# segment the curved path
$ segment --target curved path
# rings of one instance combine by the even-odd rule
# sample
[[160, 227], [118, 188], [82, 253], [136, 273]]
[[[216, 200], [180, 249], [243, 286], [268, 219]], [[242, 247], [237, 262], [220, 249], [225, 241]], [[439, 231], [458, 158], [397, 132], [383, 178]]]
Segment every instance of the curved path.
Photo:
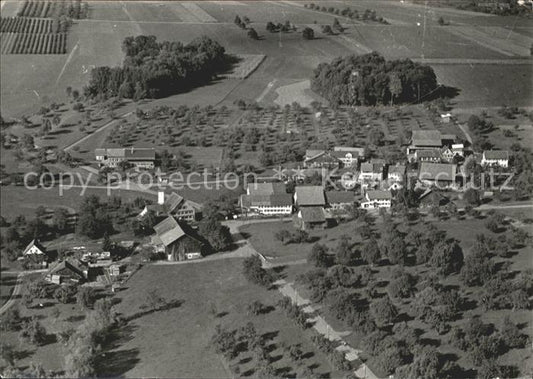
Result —
[[17, 277], [15, 286], [14, 287], [10, 297], [6, 303], [0, 308], [0, 315], [3, 315], [11, 306], [15, 304], [16, 300], [16, 297], [20, 294], [22, 281], [22, 277], [24, 276], [24, 273], [19, 273]]

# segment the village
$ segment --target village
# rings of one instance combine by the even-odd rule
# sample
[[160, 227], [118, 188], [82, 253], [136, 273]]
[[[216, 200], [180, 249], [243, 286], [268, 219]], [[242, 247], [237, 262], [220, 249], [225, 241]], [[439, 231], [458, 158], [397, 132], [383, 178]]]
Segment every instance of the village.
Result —
[[512, 378], [529, 377], [533, 374], [531, 311], [533, 295], [532, 242], [533, 144], [531, 0], [451, 0], [267, 1], [167, 1], [1, 0], [0, 225], [0, 378], [306, 378], [313, 379]]
[[[486, 150], [478, 153], [467, 147], [457, 135], [442, 134], [437, 130], [414, 130], [402, 160], [388, 164], [384, 159], [368, 157], [368, 150], [362, 147], [335, 146], [330, 150], [307, 149], [303, 162], [294, 162], [298, 168], [278, 171], [278, 176], [256, 176], [254, 183], [247, 183], [231, 212], [219, 216], [228, 219], [247, 219], [292, 218], [294, 230], [308, 231], [335, 227], [341, 219], [348, 219], [359, 208], [372, 213], [399, 212], [401, 201], [398, 196], [408, 190], [413, 191], [419, 208], [427, 211], [444, 206], [456, 210], [480, 205], [485, 196], [493, 196], [493, 189], [480, 188], [479, 176], [485, 174], [504, 176], [511, 171], [508, 150]], [[172, 173], [161, 173], [155, 148], [126, 147], [122, 148], [99, 148], [95, 150], [95, 165], [108, 174], [122, 167], [133, 172], [152, 173], [160, 186], [155, 204], [146, 204], [136, 217], [140, 220], [150, 218], [152, 232], [149, 240], [142, 246], [151, 248], [155, 256], [170, 261], [198, 260], [207, 254], [206, 245], [198, 234], [198, 223], [202, 218], [202, 204], [184, 198], [175, 192], [164, 191], [166, 186], [171, 187], [168, 179]], [[119, 280], [125, 266], [109, 251], [89, 251], [83, 246], [73, 247], [69, 259], [59, 259], [48, 253], [39, 240], [33, 240], [21, 253], [18, 259], [27, 268], [47, 268], [44, 278], [52, 283], [61, 284], [67, 282], [81, 283], [98, 281], [105, 285], [112, 285]], [[140, 249], [140, 242], [124, 241], [120, 247], [129, 251], [129, 255]], [[444, 114], [442, 122], [450, 123], [451, 114]], [[476, 195], [465, 195], [468, 189]]]

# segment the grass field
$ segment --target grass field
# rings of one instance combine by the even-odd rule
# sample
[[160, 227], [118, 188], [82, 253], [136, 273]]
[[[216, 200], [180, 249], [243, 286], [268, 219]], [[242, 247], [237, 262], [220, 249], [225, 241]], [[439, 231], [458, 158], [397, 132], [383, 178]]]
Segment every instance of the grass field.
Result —
[[[310, 341], [308, 333], [304, 332], [278, 309], [256, 316], [247, 315], [246, 306], [255, 299], [273, 308], [281, 296], [275, 289], [269, 291], [251, 284], [245, 280], [241, 273], [242, 259], [230, 259], [221, 261], [172, 266], [148, 266], [139, 271], [128, 283], [128, 289], [118, 295], [121, 300], [117, 310], [126, 316], [139, 311], [148, 290], [155, 289], [164, 297], [170, 300], [176, 299], [182, 302], [177, 308], [140, 317], [130, 323], [132, 333], [117, 350], [135, 360], [135, 367], [123, 367], [123, 375], [130, 377], [141, 377], [145, 376], [168, 377], [175, 376], [196, 378], [201, 377], [230, 377], [226, 362], [211, 349], [209, 340], [217, 324], [233, 329], [241, 327], [251, 320], [260, 334], [268, 333], [273, 337], [270, 355], [277, 358], [273, 366], [286, 374], [298, 370], [281, 348], [281, 344], [293, 345], [298, 343], [307, 355], [303, 367], [316, 364], [315, 373], [327, 373], [333, 378], [342, 376], [342, 373], [332, 370], [323, 354], [317, 351]], [[230, 363], [238, 364], [242, 377], [253, 375], [254, 362], [246, 351]], [[216, 309], [217, 317], [210, 309]]]
[[[40, 205], [51, 208], [58, 207], [65, 207], [72, 210], [78, 210], [84, 196], [97, 195], [104, 201], [107, 197], [107, 191], [103, 189], [87, 188], [82, 196], [82, 188], [73, 188], [64, 191], [63, 196], [60, 196], [58, 187], [54, 187], [48, 190], [43, 189], [30, 190], [20, 186], [11, 185], [2, 187], [0, 193], [1, 207], [1, 215], [8, 218], [14, 217], [18, 215], [35, 216], [35, 209]], [[131, 201], [138, 197], [143, 197], [156, 201], [156, 196], [134, 191], [120, 190], [111, 190], [111, 196], [117, 195], [124, 201]]]
[[16, 283], [17, 277], [16, 275], [10, 274], [6, 274], [2, 273], [0, 279], [0, 307], [8, 301], [11, 296], [12, 293]]
[[[390, 58], [414, 57], [437, 58], [506, 58], [497, 50], [491, 49], [490, 38], [502, 39], [508, 27], [527, 27], [522, 20], [516, 20], [511, 26], [509, 18], [483, 15], [440, 8], [427, 8], [388, 1], [374, 2], [366, 1], [330, 3], [342, 7], [348, 6], [362, 10], [369, 8], [392, 20], [392, 25], [378, 25], [346, 22], [347, 28], [342, 36], [325, 36], [320, 33], [320, 25], [333, 22], [334, 15], [303, 8], [302, 3], [287, 1], [277, 3], [269, 2], [188, 2], [182, 3], [156, 2], [145, 3], [135, 2], [94, 2], [90, 4], [90, 19], [76, 21], [70, 30], [67, 49], [70, 53], [64, 56], [2, 56], [2, 115], [15, 116], [34, 111], [39, 104], [64, 99], [64, 87], [82, 88], [92, 67], [102, 65], [118, 65], [122, 59], [121, 45], [123, 38], [130, 35], [153, 34], [162, 39], [188, 41], [203, 34], [214, 37], [232, 54], [264, 54], [267, 58], [247, 80], [223, 80], [187, 93], [153, 102], [163, 104], [230, 104], [238, 98], [256, 99], [269, 87], [272, 94], [288, 80], [307, 80], [318, 63], [352, 52], [359, 53], [371, 50], [380, 51]], [[530, 67], [514, 66], [504, 74], [505, 80], [494, 80], [498, 66], [488, 67], [447, 66], [436, 68], [440, 82], [464, 89], [457, 101], [468, 106], [494, 101], [493, 91], [498, 91], [499, 97], [509, 102], [531, 102], [531, 85], [522, 75], [531, 75]], [[312, 41], [304, 41], [299, 32], [269, 34], [264, 27], [267, 21], [282, 22], [287, 20], [298, 26], [311, 25], [315, 30], [318, 38]], [[248, 38], [245, 32], [234, 25], [233, 20], [236, 14], [249, 17], [253, 26], [264, 38], [259, 42]], [[454, 26], [467, 25], [471, 22], [484, 25], [481, 36], [471, 36], [467, 39], [450, 32]], [[508, 32], [507, 43], [524, 48], [532, 38], [523, 34]], [[437, 27], [435, 21], [441, 13], [452, 22], [448, 27]], [[425, 30], [415, 24], [425, 18], [426, 24]], [[268, 102], [274, 102], [277, 96], [267, 96]], [[15, 4], [7, 3], [4, 8], [8, 11]], [[276, 79], [276, 83], [268, 87]]]

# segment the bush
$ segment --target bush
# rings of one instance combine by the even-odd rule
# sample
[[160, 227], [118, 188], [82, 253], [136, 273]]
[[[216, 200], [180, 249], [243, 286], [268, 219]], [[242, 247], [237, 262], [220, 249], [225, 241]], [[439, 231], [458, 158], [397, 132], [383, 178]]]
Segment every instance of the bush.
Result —
[[307, 40], [311, 40], [314, 39], [314, 31], [312, 28], [308, 27], [307, 27], [303, 29], [302, 34], [303, 38]]
[[244, 260], [243, 265], [243, 273], [246, 278], [250, 281], [256, 284], [264, 286], [270, 286], [273, 280], [271, 276], [267, 271], [262, 268], [262, 264], [260, 258], [255, 255]]
[[30, 320], [24, 322], [21, 330], [20, 335], [22, 338], [27, 340], [33, 344], [38, 345], [44, 344], [46, 340], [47, 334], [45, 329], [34, 315]]

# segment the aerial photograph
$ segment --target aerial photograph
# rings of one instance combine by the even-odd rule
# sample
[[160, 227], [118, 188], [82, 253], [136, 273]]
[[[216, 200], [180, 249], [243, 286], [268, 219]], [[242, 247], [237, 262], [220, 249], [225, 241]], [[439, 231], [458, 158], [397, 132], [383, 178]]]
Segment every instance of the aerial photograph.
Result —
[[533, 0], [127, 0], [0, 0], [0, 378], [149, 378], [226, 379], [255, 378], [394, 379], [533, 378]]

